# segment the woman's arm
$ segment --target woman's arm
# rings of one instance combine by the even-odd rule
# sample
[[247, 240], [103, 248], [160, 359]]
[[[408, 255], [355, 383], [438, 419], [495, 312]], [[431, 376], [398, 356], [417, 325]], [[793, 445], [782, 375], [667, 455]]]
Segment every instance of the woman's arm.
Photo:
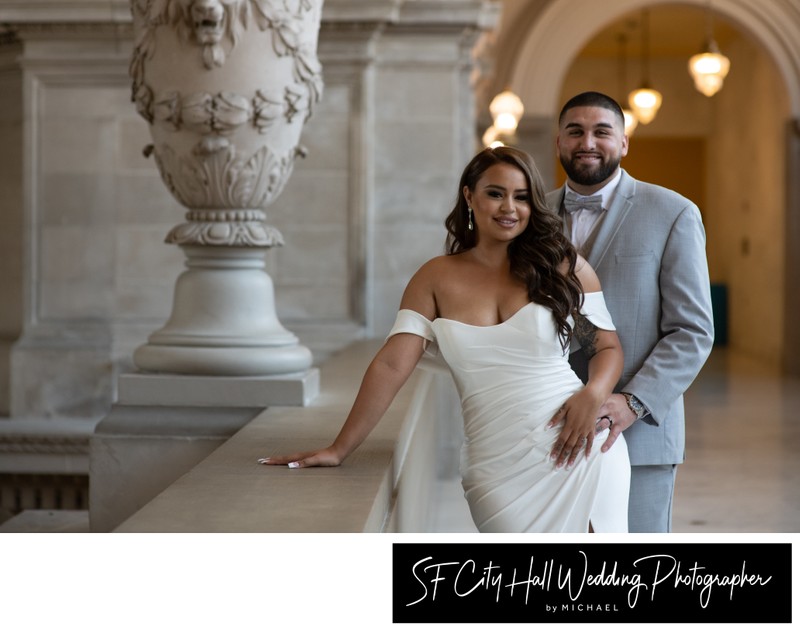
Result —
[[[259, 463], [267, 465], [287, 465], [291, 468], [319, 466], [338, 466], [362, 443], [384, 415], [399, 391], [409, 378], [423, 354], [426, 340], [412, 333], [399, 333], [390, 337], [374, 357], [366, 371], [352, 407], [341, 429], [332, 444], [322, 449], [259, 459]], [[416, 273], [409, 283], [402, 298], [400, 308], [413, 310], [431, 320], [435, 317], [435, 301], [431, 281], [435, 276], [435, 267], [429, 262]]]
[[401, 333], [390, 337], [373, 359], [366, 371], [353, 405], [339, 433], [331, 445], [322, 449], [260, 459], [260, 464], [277, 465], [287, 465], [291, 468], [322, 466], [338, 466], [362, 443], [378, 423], [399, 391], [413, 371], [424, 350], [424, 339], [418, 336], [406, 333]]
[[[611, 394], [621, 375], [623, 366], [623, 355], [621, 345], [615, 331], [600, 329], [584, 316], [579, 313], [574, 315], [573, 334], [589, 357], [589, 370], [588, 381], [582, 389], [568, 399], [549, 423], [550, 427], [563, 423], [562, 430], [551, 453], [557, 467], [564, 465], [571, 466], [582, 451], [588, 456], [592, 448], [599, 410]], [[575, 271], [586, 293], [601, 291], [600, 283], [593, 269], [581, 258]]]

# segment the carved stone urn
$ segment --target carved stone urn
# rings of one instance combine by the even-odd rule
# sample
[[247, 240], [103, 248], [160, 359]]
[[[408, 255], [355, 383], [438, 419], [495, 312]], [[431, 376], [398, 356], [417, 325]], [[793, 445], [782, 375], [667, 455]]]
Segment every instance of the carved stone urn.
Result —
[[288, 374], [309, 369], [313, 356], [277, 319], [272, 281], [265, 269], [266, 249], [283, 244], [279, 230], [266, 224], [265, 208], [281, 193], [303, 149], [298, 145], [302, 128], [322, 93], [321, 69], [316, 55], [322, 0], [131, 0], [135, 40], [131, 62], [132, 98], [139, 113], [149, 122], [152, 142], [144, 152], [154, 157], [163, 181], [174, 197], [188, 209], [185, 222], [172, 228], [165, 241], [181, 246], [188, 260], [176, 283], [172, 312], [166, 324], [134, 352], [133, 361], [142, 371], [199, 375], [243, 376]]

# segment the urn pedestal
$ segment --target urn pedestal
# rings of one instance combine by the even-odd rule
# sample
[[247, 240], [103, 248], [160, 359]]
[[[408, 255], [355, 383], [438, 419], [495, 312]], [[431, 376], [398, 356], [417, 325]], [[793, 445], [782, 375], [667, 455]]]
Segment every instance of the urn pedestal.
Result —
[[144, 151], [153, 156], [166, 187], [187, 210], [186, 222], [174, 227], [165, 240], [184, 249], [187, 269], [177, 280], [170, 319], [134, 352], [134, 364], [145, 372], [219, 376], [268, 376], [302, 372], [312, 367], [312, 354], [277, 319], [273, 283], [265, 269], [264, 258], [267, 249], [284, 243], [279, 231], [266, 223], [265, 209], [282, 191], [303, 148], [298, 145], [302, 129], [322, 91], [321, 70], [315, 53], [321, 15], [321, 0], [131, 0], [135, 43], [130, 68], [133, 83], [132, 97], [140, 114], [148, 121], [153, 142]]
[[163, 327], [149, 336], [148, 343], [136, 349], [133, 359], [139, 369], [150, 372], [165, 372], [189, 375], [230, 376], [270, 376], [304, 371], [312, 365], [312, 353], [299, 343], [296, 336], [282, 326], [276, 315], [272, 280], [264, 268], [264, 250], [259, 248], [186, 245], [182, 247], [187, 259], [187, 269], [177, 279], [171, 316]]
[[117, 403], [97, 427], [91, 441], [90, 474], [90, 527], [94, 531], [110, 532], [270, 405], [308, 405], [319, 391], [319, 375], [310, 352], [278, 321], [273, 284], [265, 269], [265, 252], [284, 243], [280, 231], [266, 223], [265, 208], [279, 195], [290, 176], [296, 158], [305, 152], [298, 144], [303, 125], [321, 95], [322, 83], [316, 52], [322, 0], [131, 0], [134, 28], [134, 49], [130, 66], [136, 110], [149, 122], [152, 142], [144, 151], [155, 159], [164, 184], [187, 210], [185, 221], [171, 229], [165, 241], [183, 248], [187, 268], [176, 281], [171, 314], [166, 323], [134, 351], [133, 360], [140, 372], [119, 376]]

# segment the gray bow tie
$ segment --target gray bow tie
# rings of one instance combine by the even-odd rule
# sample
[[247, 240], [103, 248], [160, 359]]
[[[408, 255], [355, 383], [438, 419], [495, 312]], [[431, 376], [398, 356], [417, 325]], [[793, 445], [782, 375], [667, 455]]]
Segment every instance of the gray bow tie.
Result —
[[593, 212], [600, 211], [602, 210], [602, 195], [597, 195], [582, 197], [570, 191], [565, 194], [564, 203], [565, 209], [571, 214], [583, 209]]

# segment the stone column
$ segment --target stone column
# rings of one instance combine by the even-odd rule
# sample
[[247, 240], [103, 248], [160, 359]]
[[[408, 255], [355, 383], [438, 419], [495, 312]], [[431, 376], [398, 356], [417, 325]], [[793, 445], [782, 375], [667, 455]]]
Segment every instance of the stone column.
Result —
[[23, 108], [20, 96], [22, 92], [22, 74], [17, 65], [17, 61], [22, 54], [22, 46], [12, 33], [4, 33], [0, 29], [0, 137], [3, 141], [0, 154], [0, 250], [3, 254], [3, 263], [0, 267], [0, 417], [10, 415], [11, 405], [11, 356], [13, 345], [25, 326], [22, 306], [24, 295], [24, 259], [23, 238], [25, 222], [22, 200]]
[[555, 135], [558, 125], [551, 119], [544, 116], [523, 116], [516, 131], [520, 147], [532, 155], [535, 161], [543, 180], [545, 188], [549, 190], [555, 187], [557, 158], [556, 158]]

